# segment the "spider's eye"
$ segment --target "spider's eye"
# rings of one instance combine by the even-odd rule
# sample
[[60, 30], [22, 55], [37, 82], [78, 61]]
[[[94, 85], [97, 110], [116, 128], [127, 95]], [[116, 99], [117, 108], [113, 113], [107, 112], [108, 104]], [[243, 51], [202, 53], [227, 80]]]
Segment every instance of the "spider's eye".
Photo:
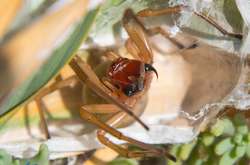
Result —
[[138, 91], [137, 85], [135, 84], [129, 84], [131, 85], [127, 85], [123, 90], [124, 94], [128, 96], [129, 98], [131, 96]]

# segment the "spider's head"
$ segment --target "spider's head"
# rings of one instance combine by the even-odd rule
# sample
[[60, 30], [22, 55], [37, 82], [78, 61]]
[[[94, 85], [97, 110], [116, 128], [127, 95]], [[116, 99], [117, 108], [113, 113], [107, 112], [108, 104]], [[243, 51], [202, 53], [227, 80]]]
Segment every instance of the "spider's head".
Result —
[[128, 96], [132, 96], [136, 93], [143, 90], [144, 88], [145, 82], [147, 78], [149, 73], [154, 72], [158, 78], [158, 74], [155, 68], [150, 64], [146, 64], [141, 61], [137, 60], [133, 60], [125, 58], [120, 58], [113, 62], [108, 72], [108, 75], [113, 85], [122, 90], [124, 94]]

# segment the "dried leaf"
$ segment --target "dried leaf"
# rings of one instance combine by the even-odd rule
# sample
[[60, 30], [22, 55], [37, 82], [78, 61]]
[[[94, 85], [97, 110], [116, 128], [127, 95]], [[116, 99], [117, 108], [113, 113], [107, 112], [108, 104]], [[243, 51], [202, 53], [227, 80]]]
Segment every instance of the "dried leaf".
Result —
[[0, 37], [2, 37], [11, 23], [13, 19], [16, 15], [21, 6], [22, 2], [21, 0], [10, 0], [12, 1], [6, 0], [1, 0], [0, 3], [0, 33]]
[[[5, 78], [1, 78], [0, 80], [4, 82], [9, 82], [6, 84], [1, 83], [1, 95], [3, 91], [8, 92], [3, 100], [2, 97], [0, 108], [1, 115], [7, 112], [24, 101], [38, 90], [52, 77], [57, 73], [60, 68], [64, 65], [73, 54], [87, 34], [94, 20], [98, 10], [94, 10], [88, 13], [87, 17], [83, 17], [86, 0], [79, 1], [72, 1], [62, 8], [57, 10], [56, 12], [49, 13], [40, 20], [43, 22], [37, 21], [31, 26], [17, 34], [17, 36], [11, 39], [1, 47], [2, 52], [7, 54], [1, 54], [4, 59], [5, 56], [5, 63], [1, 63], [1, 67], [8, 63], [7, 69], [0, 70], [7, 76]], [[54, 34], [50, 34], [52, 30]], [[34, 44], [30, 43], [34, 40]], [[48, 35], [45, 35], [46, 31]]]

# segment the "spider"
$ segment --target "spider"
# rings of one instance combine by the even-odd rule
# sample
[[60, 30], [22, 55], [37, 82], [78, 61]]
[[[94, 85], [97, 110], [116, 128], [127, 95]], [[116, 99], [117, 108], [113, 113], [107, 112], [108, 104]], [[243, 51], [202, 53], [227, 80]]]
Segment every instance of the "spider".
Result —
[[[89, 65], [76, 55], [69, 63], [69, 64], [76, 74], [76, 76], [61, 81], [41, 91], [36, 97], [37, 101], [44, 96], [59, 88], [68, 85], [77, 79], [81, 81], [84, 85], [92, 90], [97, 95], [107, 102], [99, 104], [82, 105], [80, 112], [80, 116], [85, 120], [95, 125], [99, 128], [97, 131], [97, 137], [101, 143], [109, 147], [117, 152], [121, 155], [127, 157], [141, 157], [164, 156], [176, 162], [176, 158], [168, 153], [165, 149], [158, 148], [150, 144], [147, 144], [126, 136], [120, 132], [115, 128], [124, 127], [137, 120], [144, 128], [148, 130], [148, 126], [137, 117], [145, 110], [139, 105], [146, 101], [146, 96], [154, 74], [158, 77], [157, 70], [153, 66], [153, 54], [149, 38], [154, 35], [158, 34], [162, 35], [174, 43], [178, 47], [184, 51], [187, 49], [196, 49], [195, 43], [188, 47], [182, 44], [176, 39], [174, 37], [170, 37], [170, 33], [164, 30], [160, 27], [148, 28], [145, 27], [139, 17], [147, 17], [173, 13], [178, 13], [186, 6], [175, 6], [157, 10], [145, 9], [136, 14], [135, 15], [131, 9], [127, 9], [124, 14], [122, 19], [122, 23], [129, 37], [126, 41], [125, 46], [134, 59], [123, 58], [113, 51], [110, 51], [104, 54], [107, 60], [100, 65], [106, 68], [101, 75], [97, 75]], [[106, 136], [106, 132], [117, 138], [137, 146], [144, 150], [140, 151], [131, 151], [110, 141]], [[222, 28], [215, 22], [199, 13], [194, 13], [204, 19], [208, 22], [213, 25], [224, 34], [241, 39], [242, 35], [228, 32]], [[110, 114], [111, 117], [106, 121], [101, 120], [94, 114]], [[50, 138], [47, 127], [45, 129], [48, 138]], [[46, 123], [45, 119], [41, 113], [42, 122]]]

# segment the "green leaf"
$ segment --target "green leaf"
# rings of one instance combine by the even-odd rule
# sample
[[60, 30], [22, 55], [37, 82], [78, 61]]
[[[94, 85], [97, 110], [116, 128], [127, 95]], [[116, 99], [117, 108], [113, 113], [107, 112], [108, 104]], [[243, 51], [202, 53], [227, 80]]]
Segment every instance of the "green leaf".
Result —
[[219, 135], [223, 134], [224, 129], [224, 125], [222, 120], [219, 120], [211, 127], [210, 132], [215, 136], [221, 136]]
[[239, 11], [236, 5], [236, 4], [235, 0], [225, 0], [224, 2], [223, 11], [225, 15], [225, 17], [230, 25], [232, 26], [234, 31], [240, 33], [238, 32], [242, 32], [243, 26], [243, 20]]
[[146, 8], [151, 0], [136, 1], [132, 0], [106, 0], [104, 4], [102, 5], [100, 13], [96, 21], [96, 25], [94, 31], [96, 36], [97, 35], [102, 35], [108, 33], [106, 32], [112, 33], [112, 29], [113, 25], [114, 25], [121, 20], [122, 17], [125, 10], [125, 9], [130, 8], [134, 10], [136, 12]]
[[181, 165], [184, 164], [180, 161], [182, 160], [177, 160], [177, 162], [174, 162], [170, 160], [167, 160], [167, 165]]
[[167, 160], [167, 164], [170, 165], [181, 165], [182, 163], [183, 162], [179, 159], [181, 148], [182, 145], [180, 144], [176, 144], [172, 146], [170, 152], [170, 154], [175, 155], [173, 156], [177, 157], [177, 162], [173, 162], [172, 160]]
[[246, 125], [246, 121], [244, 116], [241, 114], [239, 113], [235, 115], [233, 119], [234, 124], [237, 126], [239, 126]]
[[49, 165], [49, 151], [47, 145], [43, 144], [40, 145], [39, 151], [33, 158], [29, 159], [15, 159], [13, 160], [12, 156], [5, 151], [4, 150], [0, 150], [0, 165]]
[[224, 119], [223, 120], [224, 130], [223, 134], [229, 135], [233, 135], [235, 131], [235, 128], [232, 121], [230, 119], [226, 118]]
[[184, 144], [181, 146], [179, 155], [180, 159], [185, 160], [187, 160], [189, 156], [196, 144], [196, 141], [191, 142], [193, 143]]
[[33, 95], [43, 86], [54, 76], [58, 73], [61, 68], [66, 64], [79, 47], [82, 42], [87, 36], [90, 29], [94, 21], [99, 10], [99, 8], [86, 13], [88, 14], [80, 21], [80, 22], [76, 27], [71, 35], [67, 38], [65, 42], [59, 46], [56, 50], [53, 51], [51, 56], [50, 57], [42, 67], [27, 80], [17, 89], [16, 89], [14, 93], [12, 93], [8, 100], [0, 107], [0, 116], [1, 116], [9, 112], [14, 108], [20, 105], [21, 104]]
[[235, 145], [233, 142], [234, 141], [230, 138], [225, 138], [227, 139], [224, 139], [217, 144], [216, 144], [215, 148], [215, 152], [217, 155], [221, 155], [225, 153], [226, 152], [230, 151]]
[[248, 135], [244, 135], [246, 136], [246, 140], [249, 144], [250, 142], [250, 133], [246, 134]]
[[[189, 19], [186, 19], [188, 14], [184, 13], [182, 17], [184, 18], [182, 22], [183, 22], [185, 28], [183, 29], [185, 30], [196, 36], [203, 41], [211, 45], [229, 50], [232, 49], [238, 50], [241, 43], [241, 41], [224, 35], [218, 30], [213, 26], [206, 21], [197, 16], [193, 14]], [[241, 32], [241, 31], [237, 29], [241, 29], [242, 20], [241, 16], [237, 13], [238, 11], [237, 6], [231, 4], [227, 2], [228, 1], [235, 1], [233, 0], [215, 0], [217, 1], [198, 1], [194, 3], [197, 7], [197, 11], [201, 11], [212, 18], [216, 22], [221, 26], [228, 31], [233, 32]], [[197, 5], [200, 2], [201, 6]], [[227, 8], [230, 4], [230, 9]], [[203, 8], [199, 7], [202, 6], [203, 6]], [[234, 26], [237, 24], [237, 27]], [[236, 15], [233, 14], [235, 13]]]
[[240, 157], [244, 156], [245, 152], [246, 154], [246, 148], [248, 147], [244, 146], [237, 146], [236, 148], [235, 146], [234, 153], [236, 158], [237, 156], [237, 159], [242, 158]]
[[226, 165], [233, 164], [238, 160], [245, 154], [246, 150], [246, 146], [238, 146], [234, 148], [234, 150], [227, 152], [222, 156], [219, 162], [219, 165]]
[[23, 160], [21, 161], [21, 165], [28, 165], [26, 164], [33, 165], [49, 165], [49, 152], [48, 148], [45, 144], [41, 144], [40, 149], [39, 147], [39, 151], [36, 156], [31, 159], [27, 160]]
[[121, 158], [117, 158], [119, 159], [116, 159], [108, 163], [108, 165], [138, 165], [138, 162], [134, 159]]
[[202, 139], [201, 139], [203, 144], [206, 146], [208, 146], [212, 145], [215, 139], [214, 135], [210, 133], [205, 133], [202, 135]]
[[231, 152], [229, 152], [231, 151], [227, 152], [223, 155], [219, 161], [219, 165], [225, 165], [234, 164], [235, 160], [235, 158], [233, 158]]
[[200, 165], [204, 164], [204, 161], [200, 158], [197, 156], [196, 157], [192, 157], [194, 158], [188, 162], [190, 162], [190, 164], [195, 165]]
[[247, 134], [248, 132], [248, 126], [246, 125], [239, 125], [241, 126], [237, 126], [236, 129], [237, 133], [239, 133], [243, 135]]
[[19, 160], [14, 160], [13, 163], [13, 165], [21, 165]]
[[6, 151], [2, 150], [0, 150], [0, 165], [11, 165], [12, 163], [12, 159], [11, 155], [9, 155]]
[[234, 135], [233, 140], [237, 145], [240, 145], [242, 141], [243, 137], [243, 135], [238, 133]]
[[246, 154], [247, 158], [249, 158], [250, 160], [250, 144], [247, 144], [246, 149]]

